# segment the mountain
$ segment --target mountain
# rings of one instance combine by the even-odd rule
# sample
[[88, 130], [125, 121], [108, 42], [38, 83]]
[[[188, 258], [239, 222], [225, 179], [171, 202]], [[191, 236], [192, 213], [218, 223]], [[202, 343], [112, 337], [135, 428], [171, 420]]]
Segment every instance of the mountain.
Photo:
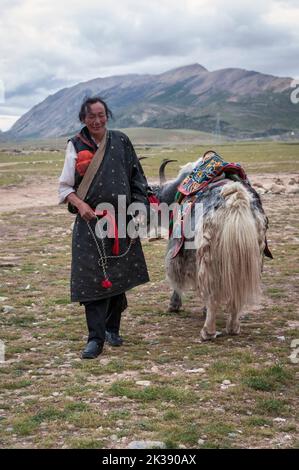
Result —
[[177, 129], [181, 128], [220, 133], [235, 138], [254, 138], [280, 134], [299, 129], [299, 108], [290, 102], [291, 87], [291, 78], [282, 78], [237, 68], [228, 68], [214, 71], [210, 71], [198, 64], [193, 64], [155, 75], [147, 74], [143, 75], [133, 74], [98, 78], [63, 89], [48, 97], [25, 114], [15, 123], [9, 132], [11, 138], [33, 137], [37, 138], [71, 135], [81, 127], [77, 117], [82, 100], [87, 96], [100, 95], [106, 100], [114, 115], [114, 120], [110, 122], [110, 127], [118, 128], [137, 127], [147, 127]]

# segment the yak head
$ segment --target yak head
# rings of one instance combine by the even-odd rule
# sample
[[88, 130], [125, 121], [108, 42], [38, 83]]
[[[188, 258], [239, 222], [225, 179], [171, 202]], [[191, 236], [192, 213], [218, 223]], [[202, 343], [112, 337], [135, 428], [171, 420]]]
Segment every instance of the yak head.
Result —
[[168, 163], [173, 162], [178, 160], [164, 159], [159, 169], [159, 185], [153, 185], [149, 187], [150, 194], [154, 194], [160, 202], [164, 202], [170, 204], [174, 201], [178, 186], [192, 171], [201, 161], [204, 161], [210, 157], [215, 152], [212, 150], [208, 150], [205, 154], [194, 162], [190, 162], [185, 165], [181, 167], [180, 171], [175, 179], [166, 182], [165, 172], [165, 168]]

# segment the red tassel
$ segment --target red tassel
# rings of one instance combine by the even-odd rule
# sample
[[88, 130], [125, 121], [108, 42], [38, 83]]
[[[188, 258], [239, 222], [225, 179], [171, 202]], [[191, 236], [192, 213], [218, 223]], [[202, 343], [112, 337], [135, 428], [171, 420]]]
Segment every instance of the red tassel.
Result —
[[104, 279], [106, 280], [103, 280], [101, 284], [103, 288], [108, 288], [112, 287], [112, 284], [110, 280], [108, 279]]

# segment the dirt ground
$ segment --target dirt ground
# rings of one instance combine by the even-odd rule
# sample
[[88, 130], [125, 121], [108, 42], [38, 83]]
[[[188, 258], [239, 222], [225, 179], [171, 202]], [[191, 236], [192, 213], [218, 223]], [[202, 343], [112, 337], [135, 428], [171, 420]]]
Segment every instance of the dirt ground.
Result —
[[[292, 342], [298, 340], [299, 288], [299, 224], [299, 194], [262, 194], [263, 206], [269, 218], [268, 242], [275, 259], [265, 261], [262, 279], [263, 293], [260, 305], [248, 308], [243, 316], [241, 334], [235, 337], [223, 335], [214, 342], [201, 343], [199, 335], [203, 322], [201, 313], [202, 305], [192, 291], [185, 294], [183, 308], [177, 315], [167, 312], [170, 293], [164, 270], [165, 239], [142, 244], [152, 281], [128, 293], [128, 307], [122, 323], [124, 345], [120, 348], [112, 348], [107, 345], [98, 360], [86, 363], [80, 359], [80, 351], [86, 340], [86, 327], [82, 307], [69, 303], [69, 282], [71, 234], [70, 225], [74, 218], [61, 206], [57, 206], [57, 178], [50, 177], [0, 188], [0, 337], [6, 346], [5, 359], [0, 368], [0, 448], [111, 448], [126, 449], [133, 440], [162, 441], [169, 448], [299, 448], [299, 439], [296, 416], [298, 409], [298, 364], [291, 362]], [[279, 177], [287, 188], [290, 178], [298, 179], [299, 173], [257, 174], [250, 178], [252, 182], [268, 187]], [[217, 330], [224, 331], [226, 312], [220, 311], [217, 317]]]
[[[27, 180], [21, 184], [2, 187], [0, 187], [0, 213], [11, 211], [19, 210], [23, 208], [52, 206], [58, 204], [58, 195], [57, 191], [58, 185], [58, 178], [49, 177], [47, 178], [40, 178], [38, 182], [35, 180]], [[269, 173], [267, 174], [254, 174], [251, 178], [252, 184], [263, 184], [264, 187], [268, 187], [278, 178], [283, 181], [284, 185], [287, 185], [289, 181], [293, 178], [299, 181], [299, 173], [282, 173], [278, 175], [277, 173]], [[151, 183], [158, 183], [155, 181], [151, 181]]]

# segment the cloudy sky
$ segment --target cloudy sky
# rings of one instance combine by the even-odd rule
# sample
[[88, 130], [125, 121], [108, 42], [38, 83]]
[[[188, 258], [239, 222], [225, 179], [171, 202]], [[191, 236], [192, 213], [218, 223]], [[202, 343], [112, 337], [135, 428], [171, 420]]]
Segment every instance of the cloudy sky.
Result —
[[197, 62], [211, 70], [229, 67], [238, 67], [275, 75], [299, 78], [299, 0], [182, 0], [176, 3], [171, 0], [0, 0], [0, 129], [5, 130], [21, 115], [48, 96], [61, 89], [96, 77], [132, 73], [158, 73], [180, 66]]

